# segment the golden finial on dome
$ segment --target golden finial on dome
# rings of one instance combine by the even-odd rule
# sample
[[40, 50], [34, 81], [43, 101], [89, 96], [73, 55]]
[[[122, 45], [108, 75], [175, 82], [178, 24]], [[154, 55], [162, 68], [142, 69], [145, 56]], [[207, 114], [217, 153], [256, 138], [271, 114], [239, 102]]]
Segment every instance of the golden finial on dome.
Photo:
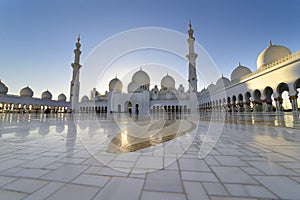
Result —
[[80, 41], [80, 34], [79, 33], [77, 40], [79, 44]]
[[269, 46], [270, 46], [274, 45], [272, 44], [272, 40], [270, 40], [270, 42]]

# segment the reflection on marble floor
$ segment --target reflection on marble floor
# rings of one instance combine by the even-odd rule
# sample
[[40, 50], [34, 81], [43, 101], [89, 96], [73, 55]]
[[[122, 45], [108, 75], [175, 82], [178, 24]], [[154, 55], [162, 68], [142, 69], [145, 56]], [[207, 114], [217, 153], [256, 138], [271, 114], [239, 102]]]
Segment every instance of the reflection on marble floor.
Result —
[[107, 149], [107, 153], [123, 153], [132, 152], [162, 143], [163, 143], [190, 132], [196, 128], [196, 125], [192, 122], [185, 120], [166, 119], [168, 120], [156, 120], [147, 127], [140, 127], [128, 128], [123, 130], [116, 136], [112, 139]]
[[[150, 118], [106, 115], [81, 115], [74, 117], [62, 114], [53, 115], [17, 114], [8, 113], [0, 115], [0, 199], [131, 199], [227, 199], [299, 199], [300, 193], [300, 131], [293, 117], [287, 114], [281, 116], [247, 115], [242, 116], [234, 115], [228, 115], [223, 119], [225, 123], [220, 138], [209, 154], [204, 159], [199, 159], [199, 148], [203, 142], [205, 133], [211, 128], [210, 124], [222, 122], [222, 116], [199, 116], [181, 115], [174, 118], [167, 116], [154, 115]], [[120, 154], [107, 153], [107, 147], [116, 136], [125, 143], [132, 140], [122, 135], [125, 129], [130, 130], [137, 126], [154, 132], [168, 126], [177, 128], [176, 121], [184, 121], [193, 123], [197, 126], [194, 130], [172, 140], [132, 152]], [[149, 127], [162, 119], [169, 121], [167, 126], [160, 122], [151, 128]], [[188, 123], [181, 129], [186, 131], [189, 127]], [[149, 134], [140, 138], [149, 138]], [[139, 134], [133, 131], [132, 136]]]

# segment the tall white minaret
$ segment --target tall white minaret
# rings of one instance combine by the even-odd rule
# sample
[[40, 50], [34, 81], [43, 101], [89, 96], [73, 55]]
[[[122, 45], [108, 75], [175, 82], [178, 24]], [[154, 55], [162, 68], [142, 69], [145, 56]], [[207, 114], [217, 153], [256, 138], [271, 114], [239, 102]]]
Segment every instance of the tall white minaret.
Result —
[[188, 73], [189, 91], [192, 92], [197, 92], [197, 80], [196, 63], [196, 59], [198, 55], [195, 53], [194, 49], [194, 45], [195, 39], [193, 36], [194, 31], [193, 31], [191, 22], [190, 20], [188, 33], [189, 37], [187, 41], [188, 42], [188, 46], [189, 54], [186, 56], [188, 61], [188, 65], [189, 70]]
[[80, 63], [80, 57], [81, 53], [80, 48], [81, 47], [80, 40], [80, 36], [78, 36], [76, 45], [76, 49], [74, 49], [74, 55], [75, 53], [74, 61], [71, 65], [73, 69], [73, 74], [71, 82], [70, 93], [70, 101], [72, 109], [72, 110], [76, 110], [78, 109], [79, 95], [80, 82], [79, 81], [79, 74], [81, 66]]

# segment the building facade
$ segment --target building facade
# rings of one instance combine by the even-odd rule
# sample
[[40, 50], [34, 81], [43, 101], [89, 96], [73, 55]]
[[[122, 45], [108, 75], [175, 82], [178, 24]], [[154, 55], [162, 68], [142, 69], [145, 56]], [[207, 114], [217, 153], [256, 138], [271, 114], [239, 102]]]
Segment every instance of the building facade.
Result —
[[4, 83], [0, 81], [0, 111], [3, 112], [17, 111], [22, 112], [43, 112], [47, 111], [54, 112], [64, 112], [68, 111], [85, 112], [114, 113], [121, 113], [121, 112], [144, 115], [153, 112], [167, 111], [172, 112], [187, 112], [191, 111], [212, 112], [282, 112], [283, 92], [287, 91], [291, 109], [294, 113], [298, 113], [298, 90], [300, 87], [300, 54], [298, 51], [294, 53], [284, 46], [269, 44], [259, 55], [257, 59], [257, 70], [253, 72], [247, 67], [243, 66], [239, 63], [237, 67], [232, 71], [230, 79], [223, 76], [199, 92], [197, 88], [197, 70], [196, 63], [197, 55], [194, 49], [195, 38], [191, 23], [189, 25], [187, 44], [188, 46], [187, 62], [188, 60], [188, 79], [189, 87], [186, 91], [182, 84], [175, 88], [175, 80], [171, 75], [167, 74], [161, 79], [161, 86], [160, 90], [157, 86], [150, 88], [150, 77], [142, 68], [132, 75], [132, 79], [124, 92], [123, 83], [117, 77], [111, 80], [108, 85], [109, 91], [104, 94], [97, 92], [96, 88], [92, 89], [89, 96], [85, 95], [80, 100], [79, 96], [80, 84], [79, 79], [81, 66], [80, 62], [81, 50], [80, 36], [77, 40], [74, 51], [74, 61], [71, 65], [73, 72], [70, 87], [70, 97], [68, 102], [65, 94], [60, 94], [56, 100], [52, 100], [52, 94], [48, 91], [43, 92], [40, 99], [33, 97], [34, 92], [31, 88], [27, 87], [20, 90], [20, 95], [12, 95], [8, 94], [8, 88]]

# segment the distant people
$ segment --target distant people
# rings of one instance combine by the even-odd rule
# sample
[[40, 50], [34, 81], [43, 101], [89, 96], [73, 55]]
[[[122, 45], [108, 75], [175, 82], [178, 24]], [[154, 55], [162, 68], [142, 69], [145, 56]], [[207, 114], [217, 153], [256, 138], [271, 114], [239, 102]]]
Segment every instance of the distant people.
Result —
[[128, 110], [130, 117], [132, 116], [132, 109], [130, 107]]

